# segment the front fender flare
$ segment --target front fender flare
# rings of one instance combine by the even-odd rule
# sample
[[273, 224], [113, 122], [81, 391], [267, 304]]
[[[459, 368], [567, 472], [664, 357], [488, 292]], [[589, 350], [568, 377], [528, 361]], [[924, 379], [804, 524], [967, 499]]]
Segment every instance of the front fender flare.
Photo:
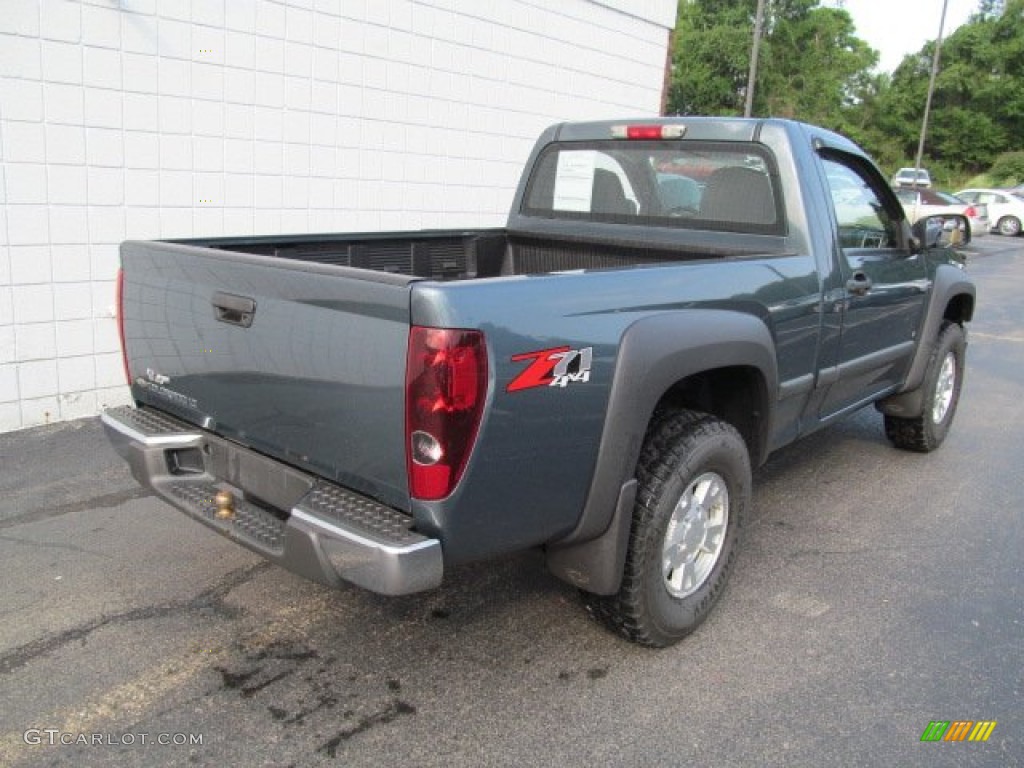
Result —
[[938, 267], [935, 274], [930, 300], [921, 322], [918, 338], [918, 344], [903, 386], [898, 393], [877, 403], [876, 409], [885, 414], [905, 418], [916, 418], [924, 412], [924, 394], [921, 389], [923, 378], [943, 322], [946, 318], [946, 311], [953, 299], [959, 296], [969, 297], [969, 302], [963, 317], [958, 319], [966, 322], [972, 319], [976, 295], [975, 286], [960, 268], [945, 264]]

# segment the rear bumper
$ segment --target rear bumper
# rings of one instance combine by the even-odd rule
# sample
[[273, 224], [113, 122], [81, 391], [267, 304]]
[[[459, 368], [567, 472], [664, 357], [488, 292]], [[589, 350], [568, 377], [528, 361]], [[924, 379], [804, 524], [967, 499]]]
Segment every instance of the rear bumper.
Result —
[[[136, 479], [166, 501], [202, 523], [293, 572], [332, 587], [346, 581], [382, 595], [407, 594], [438, 587], [444, 574], [441, 542], [412, 531], [412, 518], [386, 506], [151, 409], [123, 407], [106, 411], [100, 416], [113, 447], [129, 464]], [[232, 494], [232, 515], [219, 515], [215, 497], [224, 490]]]

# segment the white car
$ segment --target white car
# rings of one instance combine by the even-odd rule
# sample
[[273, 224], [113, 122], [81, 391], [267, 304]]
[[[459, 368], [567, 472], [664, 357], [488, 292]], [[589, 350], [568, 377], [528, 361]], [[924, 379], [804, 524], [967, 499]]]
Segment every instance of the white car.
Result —
[[990, 221], [995, 229], [1001, 234], [1007, 236], [1018, 236], [1021, 232], [1024, 219], [1024, 200], [1004, 190], [992, 189], [967, 189], [954, 193], [955, 196], [969, 203], [981, 203], [987, 206]]
[[891, 180], [891, 186], [896, 189], [905, 188], [922, 188], [926, 189], [931, 188], [932, 184], [929, 172], [924, 169], [907, 168], [900, 168]]

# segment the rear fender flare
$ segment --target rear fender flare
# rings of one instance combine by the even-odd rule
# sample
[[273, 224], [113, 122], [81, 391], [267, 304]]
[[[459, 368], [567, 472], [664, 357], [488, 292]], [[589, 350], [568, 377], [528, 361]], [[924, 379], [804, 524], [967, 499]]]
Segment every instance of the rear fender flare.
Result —
[[622, 337], [594, 473], [580, 525], [566, 540], [583, 540], [601, 533], [607, 526], [622, 484], [632, 477], [649, 423], [656, 405], [675, 384], [695, 374], [732, 366], [749, 366], [759, 370], [770, 392], [776, 391], [778, 376], [774, 342], [765, 321], [753, 315], [725, 310], [703, 310], [695, 309], [661, 314], [639, 320], [628, 328]]
[[[596, 592], [616, 591], [623, 564], [608, 562], [608, 553], [625, 553], [620, 538], [628, 533], [628, 524], [621, 520], [624, 500], [634, 491], [633, 476], [646, 431], [658, 402], [677, 383], [696, 374], [733, 366], [754, 367], [760, 374], [766, 387], [763, 418], [770, 424], [778, 377], [774, 341], [765, 320], [752, 314], [717, 309], [688, 309], [646, 317], [629, 326], [621, 340], [602, 435], [589, 491], [577, 526], [568, 536], [549, 546], [549, 568], [563, 579]], [[758, 433], [756, 451], [762, 456], [769, 430], [763, 427]], [[622, 525], [610, 525], [614, 516]]]

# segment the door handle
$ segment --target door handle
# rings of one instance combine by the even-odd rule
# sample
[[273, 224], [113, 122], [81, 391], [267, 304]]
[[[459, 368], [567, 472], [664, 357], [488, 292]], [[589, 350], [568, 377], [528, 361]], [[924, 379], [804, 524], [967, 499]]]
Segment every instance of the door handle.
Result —
[[215, 292], [212, 297], [211, 301], [215, 311], [215, 316], [218, 321], [236, 325], [247, 328], [251, 326], [256, 306], [256, 302], [251, 298], [219, 292]]
[[871, 280], [867, 274], [863, 272], [855, 272], [846, 284], [847, 291], [856, 295], [864, 295], [872, 288], [873, 284]]

